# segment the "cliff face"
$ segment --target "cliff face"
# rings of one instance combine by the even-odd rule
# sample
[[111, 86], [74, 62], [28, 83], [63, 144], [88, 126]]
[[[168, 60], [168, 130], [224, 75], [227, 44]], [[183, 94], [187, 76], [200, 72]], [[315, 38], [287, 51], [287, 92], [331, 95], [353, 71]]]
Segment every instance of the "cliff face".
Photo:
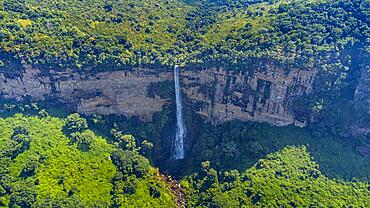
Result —
[[205, 117], [214, 124], [234, 119], [258, 121], [271, 123], [275, 125], [284, 125], [293, 124], [304, 127], [305, 123], [295, 120], [291, 110], [292, 100], [294, 97], [303, 95], [312, 92], [312, 86], [315, 75], [315, 71], [306, 71], [294, 69], [287, 73], [282, 69], [270, 64], [263, 70], [256, 69], [252, 72], [246, 73], [231, 73], [221, 69], [204, 69], [197, 71], [185, 71], [183, 74], [184, 84], [186, 89], [185, 91], [190, 103], [197, 112]]
[[370, 71], [368, 71], [369, 69], [364, 69], [362, 73], [358, 84], [355, 93], [355, 98], [354, 96], [355, 101], [366, 102], [369, 104], [369, 114], [370, 112]]
[[157, 97], [149, 97], [147, 92], [151, 83], [160, 82], [168, 79], [172, 79], [172, 73], [168, 72], [152, 73], [152, 71], [138, 68], [130, 71], [124, 71], [106, 72], [91, 74], [83, 74], [71, 71], [60, 72], [54, 71], [50, 71], [46, 74], [41, 72], [39, 69], [25, 66], [24, 71], [21, 75], [13, 77], [7, 77], [4, 73], [0, 74], [0, 84], [1, 94], [3, 98], [21, 100], [30, 97], [34, 100], [53, 100], [64, 104], [68, 107], [82, 113], [89, 114], [96, 113], [105, 115], [112, 114], [121, 114], [129, 116], [136, 115], [140, 117], [144, 120], [150, 120], [153, 113], [158, 112], [162, 110], [162, 105], [170, 101]]
[[[369, 115], [370, 113], [370, 73], [369, 69], [365, 68], [362, 72], [356, 88], [354, 96], [354, 100], [359, 103], [363, 103], [367, 108], [368, 112]], [[370, 133], [370, 128], [367, 122], [366, 124], [353, 123], [351, 127], [351, 133], [352, 135], [361, 136], [366, 135]]]
[[[287, 73], [281, 68], [276, 67], [272, 64], [268, 64], [262, 71], [257, 69], [252, 72], [240, 73], [231, 73], [219, 68], [197, 69], [182, 69], [181, 74], [182, 90], [188, 106], [209, 121], [215, 124], [235, 119], [267, 122], [277, 125], [284, 125], [293, 124], [304, 127], [305, 123], [295, 120], [291, 110], [292, 101], [294, 97], [303, 95], [312, 91], [312, 85], [315, 75], [315, 70], [307, 71], [294, 69]], [[61, 72], [55, 71], [42, 72], [36, 68], [25, 66], [22, 74], [10, 77], [4, 73], [0, 73], [0, 93], [3, 98], [20, 100], [30, 97], [35, 100], [50, 100], [57, 101], [79, 112], [89, 114], [93, 113], [104, 114], [121, 114], [129, 116], [136, 115], [145, 120], [150, 120], [153, 113], [161, 111], [163, 105], [171, 101], [155, 94], [149, 95], [149, 89], [152, 83], [161, 83], [173, 79], [173, 70], [147, 69], [138, 68], [127, 71], [104, 72], [91, 74], [78, 73], [70, 70]], [[165, 86], [171, 88], [174, 86]]]

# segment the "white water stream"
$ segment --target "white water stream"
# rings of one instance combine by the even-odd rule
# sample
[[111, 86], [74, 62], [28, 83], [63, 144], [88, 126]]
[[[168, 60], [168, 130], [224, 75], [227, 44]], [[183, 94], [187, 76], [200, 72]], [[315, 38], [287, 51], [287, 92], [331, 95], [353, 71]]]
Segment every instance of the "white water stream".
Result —
[[176, 104], [176, 121], [177, 119], [176, 133], [172, 155], [172, 159], [176, 160], [181, 159], [183, 159], [185, 156], [184, 144], [184, 140], [186, 136], [186, 127], [184, 121], [182, 109], [183, 108], [182, 103], [181, 92], [180, 85], [179, 70], [180, 70], [178, 65], [174, 65], [174, 78], [175, 84]]

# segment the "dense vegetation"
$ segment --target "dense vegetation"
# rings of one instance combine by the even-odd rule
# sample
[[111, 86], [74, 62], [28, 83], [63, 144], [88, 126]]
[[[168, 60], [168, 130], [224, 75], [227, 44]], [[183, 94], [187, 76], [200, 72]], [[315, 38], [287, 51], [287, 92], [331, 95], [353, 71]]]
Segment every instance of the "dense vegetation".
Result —
[[[134, 138], [130, 135], [125, 135], [116, 130], [111, 130], [116, 139], [112, 144], [108, 144], [106, 139], [98, 136], [88, 129], [86, 120], [77, 114], [72, 114], [63, 120], [49, 115], [45, 110], [41, 110], [38, 116], [24, 116], [20, 114], [0, 119], [0, 206], [19, 207], [131, 207], [175, 207], [175, 199], [170, 187], [164, 181], [157, 170], [150, 166], [149, 161], [143, 156], [139, 154], [141, 147], [137, 146]], [[143, 148], [147, 146], [144, 141]]]
[[193, 167], [192, 171], [200, 169], [199, 164], [204, 161], [210, 161], [215, 169], [222, 171], [234, 169], [242, 171], [250, 167], [260, 159], [268, 154], [279, 150], [289, 145], [305, 145], [320, 166], [320, 170], [326, 175], [332, 178], [340, 178], [350, 180], [357, 178], [368, 180], [370, 173], [370, 165], [369, 156], [366, 152], [370, 137], [365, 137], [351, 138], [342, 137], [336, 132], [330, 132], [328, 129], [315, 125], [308, 128], [300, 128], [292, 126], [282, 127], [273, 127], [268, 124], [264, 124], [249, 122], [244, 123], [237, 121], [233, 122], [225, 123], [216, 127], [210, 126], [202, 126], [200, 134], [197, 138], [189, 155], [189, 162], [188, 167]]
[[[370, 121], [366, 111], [353, 113], [353, 108], [350, 104], [337, 106], [338, 109], [330, 110], [325, 107], [322, 113], [315, 115], [322, 117], [318, 122], [310, 124], [305, 128], [292, 126], [280, 127], [275, 127], [265, 123], [233, 121], [214, 126], [208, 123], [189, 109], [186, 115], [186, 120], [189, 131], [187, 137], [187, 156], [185, 160], [178, 163], [168, 160], [171, 155], [172, 140], [176, 121], [174, 104], [167, 106], [160, 112], [155, 114], [152, 122], [141, 122], [138, 117], [127, 118], [115, 115], [109, 116], [99, 116], [95, 115], [88, 117], [92, 128], [102, 134], [115, 127], [135, 136], [139, 141], [148, 140], [155, 145], [153, 149], [145, 155], [157, 166], [163, 171], [168, 172], [174, 176], [183, 176], [200, 170], [200, 164], [204, 161], [210, 161], [215, 169], [222, 171], [234, 169], [241, 171], [249, 168], [261, 158], [268, 154], [279, 150], [288, 145], [305, 145], [320, 166], [320, 170], [329, 177], [350, 180], [357, 178], [368, 180], [370, 173], [370, 162], [369, 158], [370, 136], [362, 135], [355, 137], [348, 134], [348, 126], [360, 120], [365, 123]], [[171, 96], [172, 91], [166, 95]], [[161, 88], [161, 92], [167, 91]]]
[[331, 180], [326, 177], [319, 171], [319, 167], [313, 160], [304, 147], [296, 147], [287, 147], [278, 152], [267, 155], [265, 159], [261, 159], [251, 168], [240, 173], [236, 170], [221, 172], [217, 172], [208, 161], [202, 163], [203, 169], [201, 173], [189, 179], [190, 183], [183, 181], [183, 184], [188, 187], [190, 207], [367, 207], [370, 202], [369, 192], [367, 183], [357, 182], [347, 182]]
[[[145, 154], [152, 146], [149, 142], [143, 141], [138, 146], [136, 139], [130, 135], [126, 135], [117, 129], [112, 129], [110, 133], [113, 139], [106, 140], [88, 129], [88, 122], [77, 114], [70, 115], [64, 119], [51, 116], [44, 110], [40, 110], [37, 116], [27, 116], [20, 114], [0, 119], [0, 163], [1, 167], [0, 182], [0, 206], [17, 207], [167, 207], [175, 207], [175, 196], [170, 187], [156, 169], [152, 168], [146, 158], [139, 153]], [[314, 206], [365, 207], [370, 201], [369, 192], [367, 183], [357, 181], [349, 182], [328, 178], [320, 172], [319, 168], [307, 151], [306, 147], [288, 146], [277, 152], [269, 154], [256, 162], [251, 168], [243, 168], [239, 170], [226, 170], [219, 172], [214, 167], [213, 162], [205, 161], [201, 163], [201, 169], [186, 177], [180, 182], [186, 194], [187, 206], [192, 207], [267, 207], [295, 206], [299, 207]], [[248, 161], [239, 161], [240, 164]], [[239, 166], [247, 167], [250, 164]]]
[[[272, 62], [276, 66], [284, 67], [288, 71], [293, 67], [317, 71], [318, 76], [314, 84], [315, 93], [303, 99], [292, 101], [297, 108], [293, 110], [298, 120], [308, 120], [312, 118], [314, 106], [322, 106], [323, 111], [317, 116], [335, 122], [341, 120], [348, 123], [350, 120], [337, 117], [338, 112], [361, 115], [365, 108], [366, 103], [350, 103], [360, 72], [368, 69], [370, 62], [370, 2], [366, 0], [311, 0], [307, 1], [299, 0], [288, 1], [280, 0], [198, 0], [142, 1], [138, 0], [122, 1], [77, 1], [69, 0], [45, 1], [23, 0], [0, 0], [0, 70], [8, 73], [20, 68], [20, 62], [39, 66], [56, 68], [63, 70], [67, 67], [84, 69], [115, 70], [137, 66], [167, 66], [179, 62], [192, 66], [213, 66], [236, 70], [248, 71], [265, 68], [267, 62]], [[346, 124], [336, 124], [334, 128], [343, 128]], [[342, 108], [342, 106], [351, 106], [352, 111]], [[360, 124], [367, 123], [367, 119], [362, 119]]]
[[310, 1], [256, 0], [223, 1], [201, 0], [182, 1], [178, 0], [160, 1], [149, 0], [145, 1], [136, 0], [124, 1], [71, 1], [0, 0], [0, 54], [11, 53], [24, 62], [36, 65], [58, 65], [62, 67], [112, 66], [119, 67], [138, 65], [171, 65], [177, 60], [188, 63], [224, 66], [245, 69], [245, 64], [258, 59], [271, 59], [282, 64], [317, 67], [337, 73], [345, 73], [347, 63], [342, 56], [347, 48], [357, 48], [359, 53], [365, 53], [369, 48], [370, 35], [369, 2], [365, 0], [340, 0], [328, 1], [314, 0]]
[[157, 64], [170, 63], [180, 34], [184, 33], [184, 22], [189, 6], [177, 1], [157, 1], [153, 0], [145, 1], [132, 0], [128, 1], [101, 1], [97, 0], [89, 1], [57, 1], [1, 0], [0, 5], [0, 38], [2, 53], [9, 52], [16, 54], [18, 58], [28, 63], [44, 65], [49, 64], [54, 65], [77, 67], [93, 65], [114, 65], [112, 66], [147, 64]]
[[342, 52], [347, 48], [351, 48], [356, 45], [359, 51], [365, 46], [369, 47], [369, 9], [370, 3], [367, 1], [276, 1], [257, 4], [241, 9], [236, 9], [218, 14], [217, 23], [211, 25], [203, 37], [207, 48], [208, 54], [201, 54], [202, 58], [206, 55], [210, 62], [216, 60], [218, 64], [225, 63], [243, 64], [251, 58], [269, 58], [285, 64], [291, 64], [300, 66], [319, 67], [323, 64], [328, 64], [327, 70], [336, 70], [333, 68], [339, 64], [345, 65], [341, 59]]
[[[287, 70], [296, 67], [306, 70], [317, 70], [319, 75], [313, 86], [315, 93], [292, 99], [296, 120], [312, 121], [305, 130], [291, 126], [280, 128], [265, 124], [234, 121], [216, 126], [206, 124], [196, 116], [189, 114], [187, 119], [191, 144], [188, 157], [179, 164], [169, 159], [174, 120], [174, 105], [167, 105], [154, 118], [152, 122], [142, 123], [136, 117], [126, 118], [114, 115], [108, 116], [92, 115], [86, 119], [75, 113], [62, 118], [52, 116], [45, 110], [40, 110], [37, 105], [4, 104], [0, 107], [0, 207], [175, 207], [179, 200], [168, 182], [175, 183], [153, 168], [152, 163], [183, 178], [181, 184], [187, 195], [188, 207], [367, 207], [370, 202], [368, 182], [370, 173], [370, 137], [363, 135], [355, 139], [347, 139], [347, 127], [355, 124], [360, 127], [369, 125], [368, 103], [354, 102], [353, 96], [360, 72], [370, 69], [370, 0], [129, 0], [123, 1], [103, 0], [0, 0], [0, 72], [12, 73], [26, 64], [63, 70], [67, 68], [90, 70], [115, 70], [139, 66], [169, 66], [179, 62], [190, 67], [213, 66], [245, 71], [257, 69], [270, 62]], [[171, 99], [174, 95], [171, 82], [151, 84], [148, 97], [157, 95]], [[20, 111], [24, 114], [12, 114]]]

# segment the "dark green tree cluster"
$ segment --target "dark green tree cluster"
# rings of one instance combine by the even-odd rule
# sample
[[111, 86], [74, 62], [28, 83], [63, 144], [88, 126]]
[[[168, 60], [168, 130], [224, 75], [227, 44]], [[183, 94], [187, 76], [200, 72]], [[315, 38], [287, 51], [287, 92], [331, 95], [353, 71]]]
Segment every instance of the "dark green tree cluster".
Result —
[[88, 125], [86, 119], [82, 118], [78, 113], [76, 113], [69, 115], [65, 120], [66, 124], [65, 127], [64, 127], [67, 134], [80, 133], [82, 132], [88, 128]]
[[[66, 133], [71, 139], [71, 144], [77, 144], [78, 148], [83, 151], [88, 151], [90, 148], [90, 146], [93, 142], [94, 136], [93, 132], [89, 131], [85, 131], [88, 129], [87, 119], [81, 117], [77, 112], [66, 117], [65, 122], [64, 130]], [[40, 111], [41, 117], [44, 113]]]
[[145, 158], [135, 152], [127, 150], [126, 151], [122, 150], [119, 150], [112, 152], [111, 157], [114, 164], [118, 170], [115, 175], [112, 182], [114, 186], [112, 192], [114, 203], [116, 207], [120, 207], [123, 205], [121, 201], [123, 193], [128, 195], [136, 193], [137, 187], [140, 179], [144, 178], [149, 171], [149, 161]]

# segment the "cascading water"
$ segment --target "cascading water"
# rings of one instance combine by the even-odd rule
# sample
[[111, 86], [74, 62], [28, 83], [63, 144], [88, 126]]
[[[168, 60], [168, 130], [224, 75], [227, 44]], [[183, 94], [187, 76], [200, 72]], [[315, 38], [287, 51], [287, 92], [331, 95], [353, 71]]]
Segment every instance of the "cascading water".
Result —
[[186, 128], [183, 117], [182, 108], [182, 103], [180, 86], [179, 71], [179, 66], [175, 64], [174, 69], [174, 77], [175, 85], [176, 105], [176, 118], [177, 120], [176, 133], [172, 155], [172, 159], [176, 160], [185, 158], [184, 144], [184, 140], [186, 136]]

